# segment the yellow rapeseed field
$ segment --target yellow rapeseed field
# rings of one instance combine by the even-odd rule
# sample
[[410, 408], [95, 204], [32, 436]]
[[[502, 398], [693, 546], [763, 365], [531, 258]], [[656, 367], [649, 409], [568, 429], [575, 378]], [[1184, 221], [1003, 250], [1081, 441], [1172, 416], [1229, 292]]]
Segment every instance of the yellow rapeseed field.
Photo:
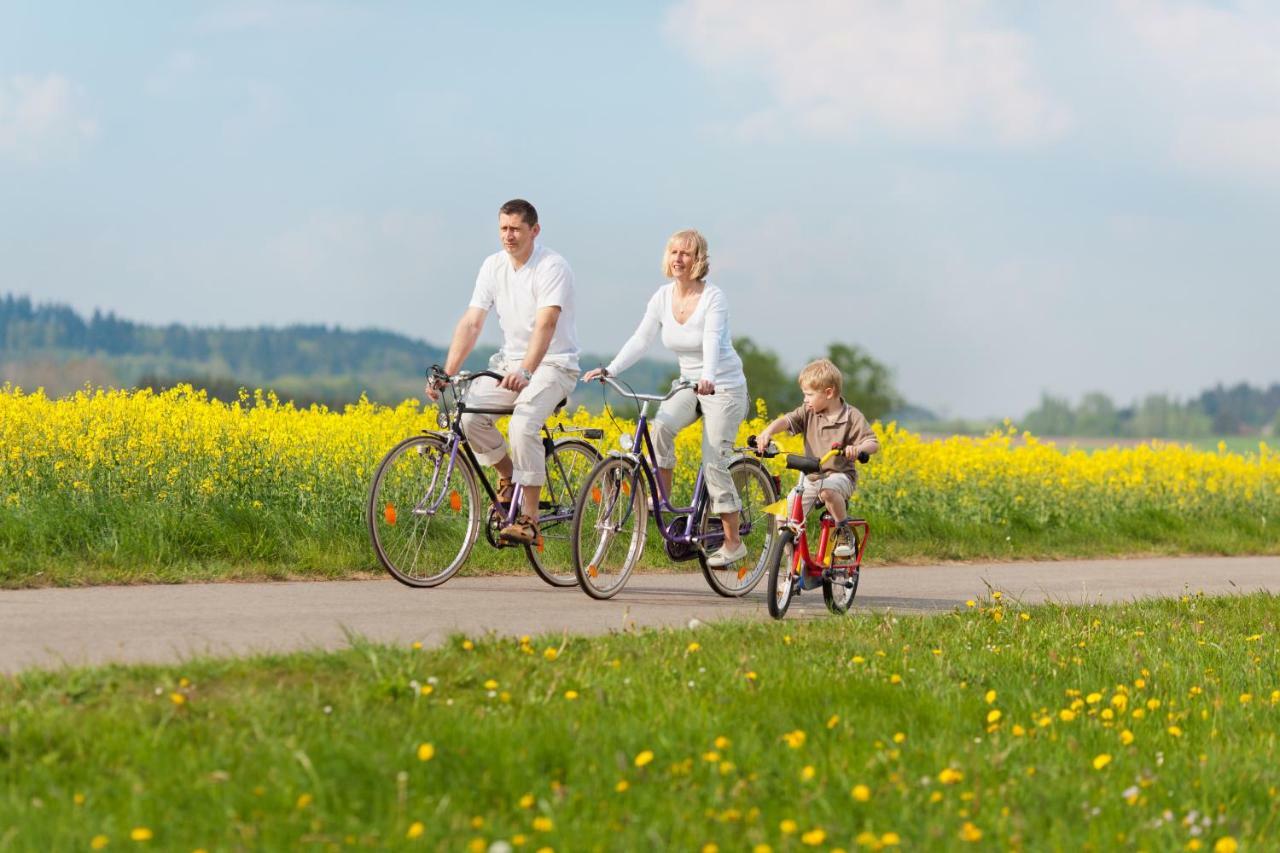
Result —
[[[399, 439], [435, 426], [435, 411], [411, 400], [394, 408], [362, 402], [339, 412], [317, 407], [299, 410], [259, 391], [228, 404], [208, 400], [204, 392], [184, 386], [159, 394], [148, 391], [86, 391], [56, 401], [5, 386], [0, 394], [0, 507], [34, 509], [49, 499], [92, 506], [103, 502], [195, 507], [232, 507], [357, 530], [370, 477], [383, 453]], [[882, 518], [908, 519], [930, 516], [986, 525], [1047, 525], [1069, 519], [1091, 521], [1143, 510], [1272, 519], [1280, 506], [1280, 456], [1262, 444], [1255, 453], [1202, 452], [1175, 443], [1068, 453], [1010, 429], [984, 437], [927, 441], [892, 424], [876, 427], [884, 448], [865, 469], [855, 502], [858, 512]], [[602, 449], [617, 448], [619, 432], [633, 429], [629, 406], [618, 405], [616, 418], [579, 411], [562, 419], [566, 425], [603, 427]], [[697, 427], [681, 434], [679, 484], [691, 485], [700, 450]], [[766, 423], [762, 411], [741, 426], [740, 443]], [[799, 451], [798, 438], [782, 438], [785, 449]], [[784, 489], [794, 481], [784, 473]]]

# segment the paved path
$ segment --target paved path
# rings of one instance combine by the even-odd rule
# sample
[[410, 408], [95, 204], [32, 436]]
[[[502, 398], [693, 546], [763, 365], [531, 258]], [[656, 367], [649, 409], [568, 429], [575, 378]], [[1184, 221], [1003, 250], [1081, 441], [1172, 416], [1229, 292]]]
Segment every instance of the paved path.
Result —
[[[458, 578], [435, 590], [411, 590], [392, 581], [189, 584], [185, 585], [0, 591], [0, 674], [28, 668], [110, 662], [172, 662], [195, 656], [345, 646], [348, 631], [381, 641], [439, 643], [454, 631], [478, 635], [491, 630], [510, 635], [551, 632], [600, 633], [631, 626], [676, 626], [734, 616], [767, 620], [762, 585], [743, 600], [723, 599], [709, 590], [700, 575], [636, 575], [622, 593], [609, 602], [593, 602], [576, 589], [552, 589], [533, 577]], [[1280, 557], [1257, 558], [1194, 558], [981, 564], [866, 568], [855, 605], [869, 611], [944, 612], [992, 588], [1027, 602], [1110, 602], [1180, 594], [1187, 588], [1216, 594], [1280, 589]], [[825, 615], [820, 591], [795, 600], [787, 619]]]

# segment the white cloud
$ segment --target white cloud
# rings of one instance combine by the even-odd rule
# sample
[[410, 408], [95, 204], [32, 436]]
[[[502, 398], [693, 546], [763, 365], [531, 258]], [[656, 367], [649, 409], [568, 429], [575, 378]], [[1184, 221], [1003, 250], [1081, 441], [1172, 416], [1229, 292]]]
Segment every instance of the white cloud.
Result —
[[54, 72], [41, 77], [23, 74], [12, 76], [7, 80], [0, 79], [0, 159], [10, 159], [22, 162], [37, 162], [50, 156], [74, 152], [80, 144], [94, 138], [97, 132], [96, 122], [83, 114], [76, 88], [66, 77]]
[[667, 14], [668, 32], [697, 60], [716, 72], [762, 77], [770, 96], [760, 108], [742, 119], [739, 130], [748, 136], [803, 130], [822, 137], [856, 136], [870, 128], [883, 129], [899, 137], [936, 141], [990, 140], [1003, 145], [1031, 144], [1058, 136], [1071, 123], [1066, 109], [1039, 86], [1033, 66], [1033, 45], [1026, 34], [990, 21], [985, 4], [976, 0], [802, 0], [786, 4], [763, 0], [685, 0]]
[[1218, 3], [1159, 0], [1129, 0], [1119, 7], [1152, 79], [1147, 83], [1171, 125], [1169, 156], [1177, 164], [1200, 171], [1280, 180], [1280, 6], [1254, 2]]

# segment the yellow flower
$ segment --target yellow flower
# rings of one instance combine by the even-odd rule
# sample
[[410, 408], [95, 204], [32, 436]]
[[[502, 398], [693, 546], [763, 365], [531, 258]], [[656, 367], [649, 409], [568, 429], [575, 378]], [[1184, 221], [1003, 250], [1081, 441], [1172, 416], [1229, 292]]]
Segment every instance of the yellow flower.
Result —
[[526, 793], [519, 799], [519, 806], [524, 809], [529, 809], [533, 807], [535, 803], [535, 796], [531, 793]]
[[976, 842], [981, 840], [983, 836], [982, 830], [972, 823], [967, 821], [962, 826], [959, 832], [960, 839], [967, 842]]
[[809, 781], [813, 779], [816, 774], [815, 768], [811, 765], [807, 765], [802, 768], [800, 775], [801, 781]]
[[720, 750], [723, 750], [727, 748], [731, 745], [730, 739], [722, 735], [717, 737], [714, 742], [715, 747]]
[[773, 853], [772, 846], [762, 843], [755, 845], [752, 849], [752, 853]]
[[808, 846], [817, 846], [822, 844], [826, 839], [826, 834], [824, 830], [820, 828], [816, 828], [802, 834], [801, 839], [802, 843]]
[[487, 690], [494, 690], [500, 685], [497, 681], [493, 679], [489, 679], [484, 682], [484, 688]]
[[1240, 704], [1249, 704], [1252, 700], [1252, 694], [1246, 692], [1239, 695], [1239, 700]]
[[1107, 766], [1112, 760], [1111, 754], [1103, 753], [1098, 755], [1094, 758], [1092, 763], [1095, 770], [1101, 770]]
[[906, 739], [906, 734], [902, 732], [896, 732], [893, 736], [892, 740], [895, 744], [899, 744], [903, 743]]
[[136, 827], [131, 830], [130, 839], [136, 842], [143, 842], [152, 840], [154, 836], [152, 830], [146, 827]]
[[806, 741], [806, 733], [802, 730], [798, 729], [784, 734], [782, 738], [791, 749], [798, 749], [802, 747]]
[[707, 842], [701, 849], [701, 853], [719, 853], [719, 848], [717, 844], [713, 842]]
[[986, 703], [990, 704], [994, 703], [997, 697], [997, 692], [993, 689], [989, 689], [986, 693], [984, 697]]
[[435, 746], [431, 743], [421, 743], [417, 749], [417, 756], [420, 761], [424, 762], [432, 760], [435, 755]]
[[864, 784], [858, 784], [852, 788], [851, 795], [854, 800], [860, 802], [866, 802], [870, 800], [871, 794], [870, 788]]
[[1059, 713], [1059, 719], [1065, 722], [1069, 722], [1074, 720], [1076, 715], [1075, 712], [1069, 709], [1062, 709]]
[[546, 660], [551, 661], [555, 661], [558, 657], [559, 653], [557, 649], [553, 647], [547, 647], [544, 651], [543, 655]]
[[1182, 729], [1176, 725], [1170, 725], [1166, 730], [1168, 734], [1174, 737], [1180, 737], [1183, 733]]
[[564, 695], [565, 699], [572, 701], [572, 700], [576, 700], [579, 696], [578, 691], [570, 689], [566, 691]]
[[175, 705], [179, 706], [183, 705], [188, 701], [184, 694], [176, 692], [171, 692], [169, 695], [170, 700]]
[[625, 780], [619, 780], [615, 786], [615, 791], [618, 793], [624, 793], [629, 789], [629, 785], [628, 781], [624, 779]]
[[887, 847], [890, 846], [897, 846], [901, 844], [901, 840], [898, 833], [890, 831], [883, 834], [880, 839], [881, 844]]
[[313, 801], [313, 796], [309, 793], [303, 793], [296, 799], [296, 809], [301, 810], [306, 809]]
[[554, 828], [554, 824], [551, 818], [544, 816], [539, 816], [534, 818], [532, 825], [533, 829], [538, 832], [549, 832]]
[[972, 608], [976, 607], [976, 602], [972, 599], [970, 599], [965, 602], [967, 608]]
[[416, 839], [422, 836], [425, 831], [425, 827], [423, 823], [419, 821], [415, 821], [408, 827], [405, 837], [410, 840]]
[[649, 764], [654, 759], [654, 753], [650, 750], [644, 750], [635, 756], [634, 763], [636, 767], [643, 767]]
[[947, 767], [938, 773], [938, 779], [941, 784], [948, 785], [953, 785], [962, 781], [964, 777], [962, 772], [951, 767]]
[[897, 685], [902, 683], [902, 677], [897, 673], [892, 673], [889, 680], [891, 684]]
[[470, 640], [464, 640], [461, 647], [465, 651], [470, 651], [474, 649], [474, 643]]
[[826, 728], [830, 730], [835, 728], [838, 724], [840, 720], [840, 716], [837, 714], [831, 716], [828, 720], [826, 724]]
[[1128, 745], [1132, 744], [1134, 740], [1134, 734], [1128, 729], [1120, 731], [1120, 739], [1123, 745]]
[[1218, 839], [1215, 843], [1213, 849], [1214, 853], [1235, 853], [1238, 849], [1238, 844], [1232, 836], [1225, 836]]
[[1000, 720], [1002, 713], [999, 709], [993, 709], [988, 712], [986, 719], [988, 723], [994, 723]]
[[782, 833], [787, 835], [796, 833], [798, 827], [796, 822], [791, 819], [784, 819], [779, 823], [779, 828]]
[[700, 650], [701, 647], [699, 643], [695, 641], [688, 644], [686, 651], [688, 653], [695, 653]]
[[90, 842], [90, 845], [93, 850], [99, 850], [103, 849], [109, 845], [109, 839], [107, 835], [98, 834], [93, 837]]

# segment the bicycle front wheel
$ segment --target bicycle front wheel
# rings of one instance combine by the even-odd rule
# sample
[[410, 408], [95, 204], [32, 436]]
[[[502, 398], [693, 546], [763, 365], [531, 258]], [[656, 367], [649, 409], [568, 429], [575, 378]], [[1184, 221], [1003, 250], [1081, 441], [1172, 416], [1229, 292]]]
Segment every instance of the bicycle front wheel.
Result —
[[536, 544], [526, 546], [526, 553], [535, 572], [548, 584], [558, 587], [568, 587], [578, 583], [573, 560], [571, 526], [578, 496], [586, 479], [601, 457], [597, 449], [588, 442], [578, 439], [562, 439], [554, 444], [546, 456], [546, 482], [542, 488], [539, 505], [540, 540]]
[[[713, 568], [707, 564], [705, 550], [698, 558], [705, 578], [713, 590], [724, 597], [740, 597], [751, 591], [764, 576], [766, 569], [766, 558], [774, 536], [775, 520], [763, 509], [778, 499], [775, 482], [766, 469], [755, 459], [739, 458], [728, 467], [741, 503], [740, 528], [742, 540], [747, 547], [747, 554], [743, 559], [724, 567]], [[715, 533], [719, 529], [720, 519], [712, 515], [708, 506], [699, 522], [699, 535], [706, 537]]]
[[476, 474], [461, 454], [451, 454], [449, 443], [438, 435], [416, 435], [399, 443], [386, 455], [375, 473], [367, 508], [367, 521], [373, 547], [381, 564], [400, 582], [413, 587], [434, 587], [451, 578], [465, 562], [481, 526]]
[[788, 529], [777, 534], [766, 557], [768, 578], [767, 587], [767, 604], [769, 614], [776, 619], [781, 619], [786, 613], [791, 601], [794, 588], [793, 568], [795, 562], [794, 533]]
[[630, 458], [607, 457], [596, 465], [579, 493], [571, 525], [572, 555], [576, 576], [581, 587], [591, 597], [602, 600], [610, 598], [622, 589], [643, 551], [647, 529], [648, 507], [646, 500], [646, 485], [640, 466]]

